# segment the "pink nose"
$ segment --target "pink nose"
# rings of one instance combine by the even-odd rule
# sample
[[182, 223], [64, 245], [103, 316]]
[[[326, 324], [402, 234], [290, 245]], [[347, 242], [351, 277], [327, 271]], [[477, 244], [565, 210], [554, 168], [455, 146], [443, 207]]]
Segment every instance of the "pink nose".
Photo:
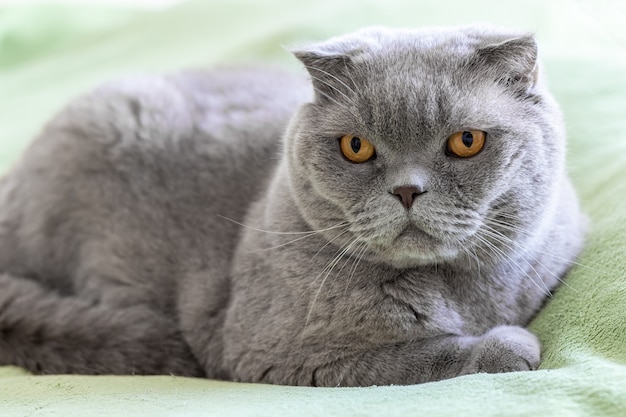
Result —
[[427, 192], [420, 187], [412, 185], [407, 186], [400, 186], [396, 187], [392, 190], [391, 194], [396, 196], [402, 203], [407, 210], [411, 208], [416, 197]]

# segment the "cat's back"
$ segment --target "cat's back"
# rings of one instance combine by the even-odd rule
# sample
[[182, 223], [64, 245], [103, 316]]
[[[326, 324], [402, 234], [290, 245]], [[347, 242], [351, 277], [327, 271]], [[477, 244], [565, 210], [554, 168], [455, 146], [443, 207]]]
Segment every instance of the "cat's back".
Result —
[[0, 268], [5, 271], [37, 277], [74, 287], [88, 284], [93, 274], [123, 277], [133, 275], [133, 280], [164, 279], [193, 263], [201, 264], [207, 252], [228, 260], [235, 242], [236, 226], [219, 216], [240, 220], [273, 169], [280, 151], [280, 138], [292, 112], [309, 94], [305, 81], [297, 76], [272, 70], [242, 69], [211, 71], [193, 71], [167, 76], [135, 76], [109, 83], [72, 102], [45, 127], [0, 185]]

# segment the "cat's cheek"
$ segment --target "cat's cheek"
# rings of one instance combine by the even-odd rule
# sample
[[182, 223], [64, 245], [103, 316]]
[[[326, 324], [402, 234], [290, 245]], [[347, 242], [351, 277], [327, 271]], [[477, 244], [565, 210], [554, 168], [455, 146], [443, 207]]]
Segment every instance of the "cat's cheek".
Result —
[[[322, 162], [318, 161], [310, 162], [305, 169], [298, 169], [299, 184], [308, 184], [307, 188], [317, 196], [335, 205], [346, 213], [356, 205], [361, 205], [373, 191], [371, 187], [376, 186], [376, 179], [373, 175], [372, 167], [358, 165], [342, 160], [328, 158]], [[301, 197], [303, 189], [297, 189], [293, 190]]]

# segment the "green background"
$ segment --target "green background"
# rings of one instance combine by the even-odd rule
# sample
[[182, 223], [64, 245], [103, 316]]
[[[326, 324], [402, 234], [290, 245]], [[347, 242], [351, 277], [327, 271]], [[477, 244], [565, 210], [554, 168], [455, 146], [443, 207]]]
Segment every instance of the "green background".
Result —
[[167, 72], [183, 68], [244, 63], [271, 64], [303, 71], [283, 47], [306, 40], [319, 40], [369, 25], [405, 27], [437, 26], [483, 22], [536, 32], [548, 81], [564, 110], [569, 138], [568, 167], [592, 224], [586, 249], [558, 292], [530, 326], [542, 340], [544, 361], [540, 371], [497, 375], [473, 375], [419, 386], [325, 389], [244, 384], [170, 377], [56, 376], [32, 376], [17, 368], [0, 367], [0, 416], [176, 415], [257, 416], [298, 415], [384, 416], [533, 415], [547, 416], [626, 415], [626, 29], [626, 1], [510, 1], [394, 0], [374, 1], [214, 0], [193, 1], [159, 12], [109, 8], [46, 6], [0, 7], [0, 172], [5, 172], [44, 123], [70, 99], [104, 81], [128, 73]]

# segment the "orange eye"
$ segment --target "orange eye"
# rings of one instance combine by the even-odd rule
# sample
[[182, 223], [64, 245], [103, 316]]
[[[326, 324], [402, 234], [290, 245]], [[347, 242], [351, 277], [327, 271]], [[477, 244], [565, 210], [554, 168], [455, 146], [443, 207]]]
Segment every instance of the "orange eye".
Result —
[[368, 140], [352, 135], [344, 135], [340, 140], [340, 145], [343, 155], [349, 160], [356, 163], [362, 163], [371, 159], [375, 154], [375, 149], [373, 144]]
[[447, 145], [447, 149], [448, 153], [461, 158], [471, 157], [479, 153], [484, 147], [486, 136], [486, 132], [478, 130], [465, 131], [457, 132], [448, 138]]

